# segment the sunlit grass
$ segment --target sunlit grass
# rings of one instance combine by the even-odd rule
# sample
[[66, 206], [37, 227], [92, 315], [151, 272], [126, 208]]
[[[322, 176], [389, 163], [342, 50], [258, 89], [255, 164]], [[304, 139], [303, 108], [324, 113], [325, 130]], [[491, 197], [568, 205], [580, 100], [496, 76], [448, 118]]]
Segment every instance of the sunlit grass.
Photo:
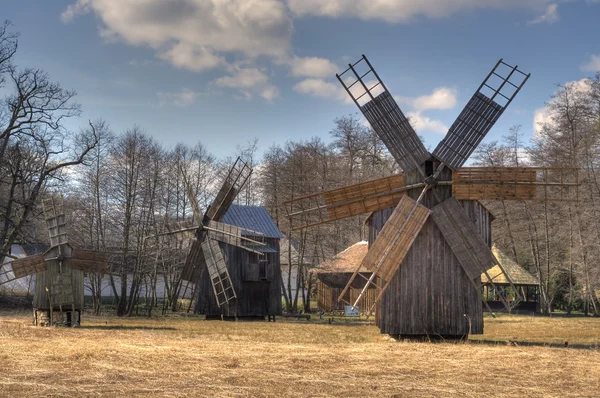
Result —
[[[171, 396], [388, 396], [396, 394], [403, 396], [563, 396], [568, 395], [597, 396], [600, 389], [600, 351], [594, 348], [600, 346], [600, 318], [550, 318], [503, 315], [496, 319], [486, 318], [485, 335], [471, 337], [471, 344], [399, 342], [382, 335], [373, 324], [359, 324], [338, 318], [331, 326], [326, 320], [261, 322], [236, 322], [204, 321], [199, 318], [175, 316], [151, 319], [84, 316], [83, 327], [75, 329], [31, 327], [29, 313], [1, 313], [0, 318], [0, 396], [67, 395], [135, 396], [140, 395]], [[565, 341], [576, 348], [563, 348]]]

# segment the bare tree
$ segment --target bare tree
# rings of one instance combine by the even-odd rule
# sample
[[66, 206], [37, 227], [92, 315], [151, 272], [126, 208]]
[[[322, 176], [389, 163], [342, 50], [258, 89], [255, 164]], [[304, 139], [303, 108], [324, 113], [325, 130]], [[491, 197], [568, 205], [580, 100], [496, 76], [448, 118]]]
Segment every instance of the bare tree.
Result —
[[97, 144], [98, 138], [93, 132], [89, 133], [72, 134], [65, 129], [62, 122], [67, 118], [79, 115], [81, 107], [72, 100], [76, 92], [62, 88], [60, 84], [51, 82], [47, 74], [40, 69], [19, 69], [10, 62], [17, 48], [16, 35], [8, 31], [9, 24], [5, 23], [0, 30], [0, 70], [3, 81], [9, 84], [10, 93], [0, 104], [0, 213], [1, 217], [0, 228], [0, 258], [4, 258], [12, 244], [23, 235], [24, 228], [34, 215], [38, 199], [43, 194], [46, 187], [60, 179], [66, 170], [85, 162], [90, 152]]

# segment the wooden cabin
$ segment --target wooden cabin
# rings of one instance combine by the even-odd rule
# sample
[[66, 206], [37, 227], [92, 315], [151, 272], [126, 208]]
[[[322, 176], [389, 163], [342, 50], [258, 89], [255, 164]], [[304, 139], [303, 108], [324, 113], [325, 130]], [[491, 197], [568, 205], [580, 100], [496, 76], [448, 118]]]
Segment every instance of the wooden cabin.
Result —
[[[434, 335], [453, 337], [483, 333], [483, 311], [480, 296], [461, 266], [459, 262], [431, 217], [429, 217], [383, 295], [377, 312], [376, 321], [382, 333], [397, 336], [419, 336]], [[473, 200], [461, 200], [461, 204], [485, 241], [491, 248], [491, 227], [492, 215], [480, 202]], [[393, 207], [375, 212], [368, 220], [369, 230], [368, 245], [372, 245], [377, 235], [393, 211]], [[439, 203], [433, 192], [429, 189], [421, 203], [428, 208], [432, 208]], [[423, 180], [418, 171], [414, 170], [404, 175], [406, 185], [419, 183]], [[435, 189], [442, 201], [452, 196], [451, 187], [438, 185]], [[426, 173], [431, 174], [439, 165], [439, 161], [426, 161]], [[440, 174], [438, 181], [451, 181], [451, 171], [446, 167]], [[423, 189], [419, 188], [406, 191], [411, 198], [417, 199]]]
[[518, 312], [535, 312], [539, 311], [539, 280], [523, 267], [511, 259], [493, 245], [492, 250], [505, 272], [497, 265], [490, 269], [487, 273], [489, 277], [484, 274], [480, 275], [483, 286], [483, 296], [490, 307], [494, 310], [501, 311], [505, 310], [505, 306], [500, 299], [497, 292], [490, 283], [490, 278], [498, 289], [505, 290], [509, 288], [511, 282], [519, 292], [523, 300], [519, 302], [513, 307], [513, 311]]
[[283, 237], [264, 206], [245, 206], [232, 204], [223, 218], [222, 222], [263, 233], [266, 246], [255, 248], [263, 254], [250, 253], [244, 249], [221, 242], [219, 244], [223, 251], [229, 274], [237, 296], [232, 302], [218, 307], [209, 279], [208, 272], [203, 272], [198, 285], [195, 307], [195, 313], [206, 315], [207, 319], [214, 319], [224, 317], [269, 318], [282, 314], [280, 252], [280, 241]]
[[[329, 312], [344, 311], [344, 306], [355, 302], [364, 285], [362, 278], [356, 278], [351, 286], [346, 292], [342, 302], [338, 299], [356, 269], [361, 263], [368, 251], [368, 241], [360, 241], [344, 250], [331, 259], [324, 262], [318, 268], [313, 271], [317, 281], [317, 303], [319, 310]], [[361, 299], [358, 305], [361, 310], [366, 310], [370, 309], [375, 301], [376, 295], [376, 287], [371, 285]], [[361, 270], [361, 275], [368, 277], [372, 274], [363, 267]]]

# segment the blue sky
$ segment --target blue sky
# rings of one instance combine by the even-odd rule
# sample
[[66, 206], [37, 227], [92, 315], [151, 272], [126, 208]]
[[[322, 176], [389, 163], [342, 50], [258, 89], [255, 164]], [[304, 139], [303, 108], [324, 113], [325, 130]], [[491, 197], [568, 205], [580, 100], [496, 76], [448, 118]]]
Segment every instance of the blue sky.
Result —
[[240, 145], [257, 136], [262, 152], [273, 144], [319, 136], [328, 141], [334, 118], [359, 111], [343, 94], [334, 74], [366, 53], [404, 112], [412, 116], [428, 147], [434, 148], [486, 74], [500, 57], [533, 75], [486, 139], [499, 139], [512, 125], [521, 124], [527, 137], [533, 133], [536, 110], [540, 121], [544, 105], [559, 83], [579, 81], [600, 69], [600, 1], [494, 0], [422, 0], [325, 0], [57, 0], [53, 1], [1, 0], [3, 19], [8, 19], [21, 34], [17, 63], [23, 67], [41, 67], [64, 86], [76, 90], [84, 111], [82, 117], [68, 123], [73, 130], [86, 125], [88, 119], [104, 118], [117, 133], [137, 124], [169, 148], [180, 141], [192, 145], [199, 141], [219, 157], [229, 156]]

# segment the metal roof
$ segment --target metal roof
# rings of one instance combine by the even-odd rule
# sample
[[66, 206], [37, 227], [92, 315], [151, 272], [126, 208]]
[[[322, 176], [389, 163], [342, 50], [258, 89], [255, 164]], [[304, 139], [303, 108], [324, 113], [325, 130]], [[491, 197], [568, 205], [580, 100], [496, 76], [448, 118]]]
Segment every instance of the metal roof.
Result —
[[232, 204], [224, 216], [222, 221], [225, 223], [256, 231], [263, 233], [266, 238], [270, 238], [281, 239], [283, 236], [265, 208], [261, 206], [245, 206]]

